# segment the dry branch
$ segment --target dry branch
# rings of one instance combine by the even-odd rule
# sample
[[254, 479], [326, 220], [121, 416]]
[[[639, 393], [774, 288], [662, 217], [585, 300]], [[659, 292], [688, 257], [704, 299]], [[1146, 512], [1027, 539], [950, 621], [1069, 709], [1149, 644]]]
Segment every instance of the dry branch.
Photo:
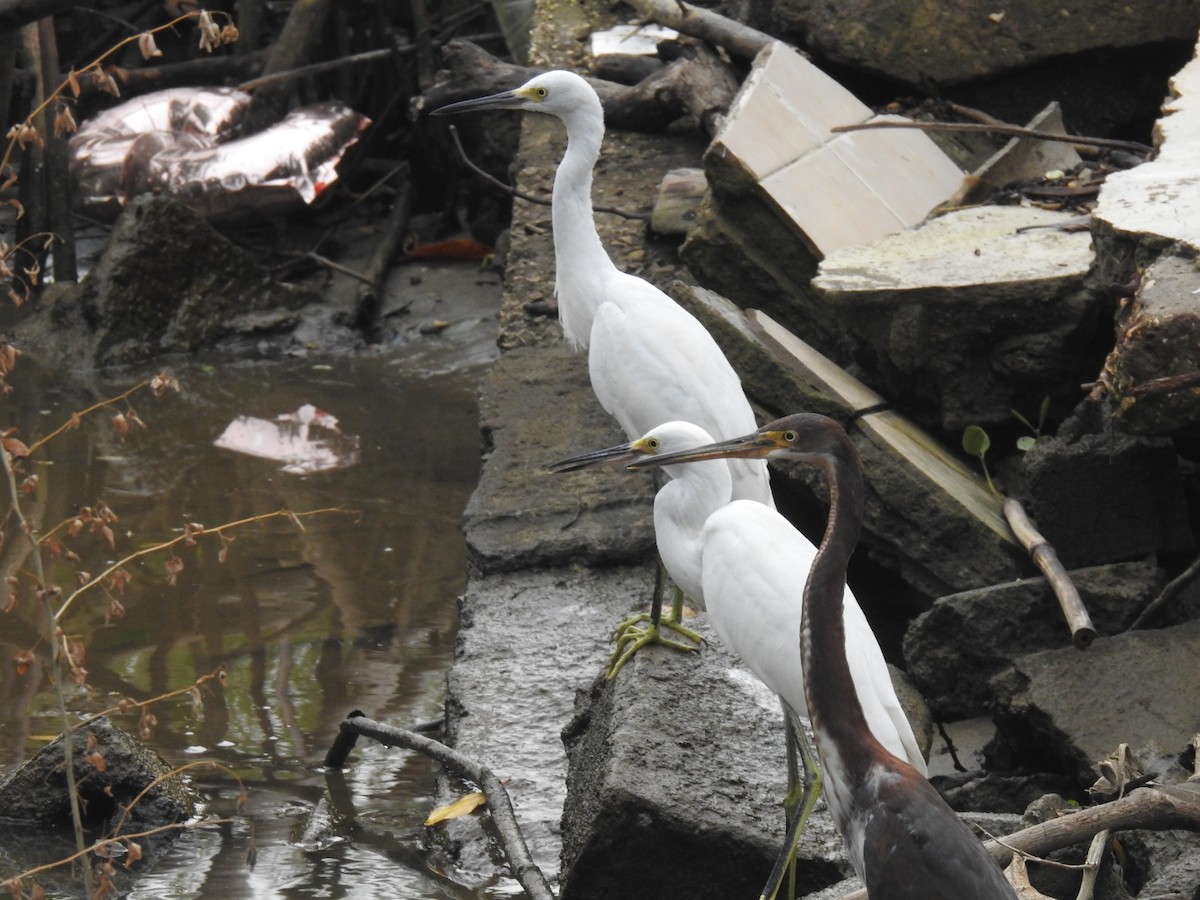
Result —
[[1072, 636], [1073, 643], [1081, 649], [1086, 648], [1095, 639], [1096, 633], [1094, 626], [1078, 592], [1052, 546], [1037, 530], [1018, 499], [1006, 498], [1003, 505], [1005, 516], [1015, 534], [1049, 582], [1059, 603]]
[[626, 0], [642, 15], [658, 23], [723, 48], [733, 56], [751, 61], [761, 49], [776, 41], [771, 36], [712, 11], [685, 3], [680, 0]]
[[[714, 134], [736, 91], [737, 85], [727, 65], [710, 50], [697, 44], [686, 45], [680, 57], [632, 87], [594, 78], [587, 79], [600, 98], [608, 125], [618, 129], [653, 133], [663, 131], [672, 122], [687, 114], [694, 115], [709, 134]], [[427, 111], [458, 100], [516, 88], [544, 69], [507, 64], [469, 41], [457, 40], [448, 43], [442, 50], [443, 63], [448, 74], [423, 95], [422, 104]]]
[[367, 718], [356, 710], [340, 723], [339, 733], [323, 762], [324, 767], [341, 769], [359, 734], [387, 746], [398, 746], [413, 750], [435, 760], [460, 777], [477, 784], [486, 796], [493, 823], [514, 877], [532, 900], [555, 900], [554, 894], [542, 872], [533, 861], [516, 818], [507, 793], [500, 781], [488, 768], [465, 757], [446, 745], [413, 732], [388, 726]]

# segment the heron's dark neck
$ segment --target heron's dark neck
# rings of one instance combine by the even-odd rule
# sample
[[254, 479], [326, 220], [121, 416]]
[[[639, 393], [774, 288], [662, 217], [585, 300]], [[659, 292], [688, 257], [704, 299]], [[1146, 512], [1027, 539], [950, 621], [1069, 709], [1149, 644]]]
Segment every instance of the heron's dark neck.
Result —
[[846, 654], [843, 598], [847, 563], [859, 537], [864, 510], [864, 487], [861, 461], [849, 439], [841, 435], [832, 454], [820, 460], [829, 485], [830, 511], [826, 530], [804, 588], [801, 633], [806, 699], [814, 726], [830, 738], [841, 761], [855, 782], [864, 777], [872, 762], [885, 750], [870, 732], [851, 675]]

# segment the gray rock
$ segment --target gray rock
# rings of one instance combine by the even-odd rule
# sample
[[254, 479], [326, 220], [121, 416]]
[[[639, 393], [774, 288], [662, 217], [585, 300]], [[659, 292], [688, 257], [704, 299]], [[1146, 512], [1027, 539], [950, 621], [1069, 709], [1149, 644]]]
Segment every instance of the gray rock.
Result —
[[1175, 447], [1168, 438], [1133, 437], [1117, 429], [1099, 403], [1085, 401], [1053, 436], [1041, 438], [1023, 457], [1024, 494], [1028, 496], [1027, 510], [1068, 569], [1140, 557], [1155, 552], [1188, 552], [1196, 545], [1184, 500], [1182, 476]]
[[[863, 548], [928, 598], [1011, 579], [1023, 572], [1013, 541], [993, 496], [980, 486], [982, 481], [937, 444], [935, 439], [893, 412], [864, 415], [850, 431], [865, 461], [869, 483]], [[676, 283], [671, 293], [715, 335], [755, 402], [765, 406], [764, 419], [803, 410], [820, 412], [841, 420], [885, 403], [884, 399], [755, 310], [747, 316], [717, 293]], [[824, 526], [825, 493], [821, 480], [808, 466], [773, 466], [776, 487], [786, 485], [803, 499], [810, 538], [818, 535]], [[979, 506], [991, 507], [986, 516]]]
[[1012, 409], [1036, 409], [1046, 395], [1068, 407], [1079, 397], [1078, 383], [1094, 378], [1109, 345], [1111, 302], [1086, 290], [1085, 279], [1093, 260], [1089, 233], [1058, 230], [1070, 216], [1033, 208], [981, 207], [953, 211], [917, 227], [863, 246], [847, 248], [827, 255], [813, 283], [843, 324], [851, 340], [853, 357], [869, 373], [867, 380], [881, 386], [922, 421], [936, 423], [953, 434], [972, 424], [1012, 423]]
[[1069, 774], [1081, 786], [1090, 786], [1098, 776], [1097, 763], [1123, 742], [1137, 747], [1152, 741], [1166, 748], [1187, 748], [1200, 713], [1200, 621], [1156, 631], [1142, 631], [1098, 638], [1085, 652], [1070, 648], [1036, 652], [1017, 659], [1011, 667], [991, 681], [996, 698], [995, 717], [1001, 739], [1030, 767]]
[[[1033, 650], [1069, 647], [1071, 640], [1052, 590], [1045, 578], [1031, 578], [941, 597], [911, 623], [904, 637], [904, 655], [912, 678], [939, 715], [953, 717], [979, 715], [989, 710], [993, 699], [990, 681], [1016, 658]], [[1162, 580], [1156, 567], [1140, 562], [1073, 570], [1070, 574], [1100, 634], [1113, 634], [1126, 628], [1144, 605], [1157, 594]]]
[[[447, 742], [463, 754], [488, 766], [507, 783], [524, 836], [536, 863], [551, 880], [557, 871], [561, 843], [560, 826], [566, 792], [567, 761], [560, 734], [573, 717], [575, 692], [586, 689], [609, 661], [611, 628], [631, 613], [647, 609], [654, 577], [651, 566], [591, 571], [562, 569], [522, 572], [472, 579], [462, 603], [456, 658], [447, 682]], [[484, 882], [496, 875], [504, 862], [494, 857], [496, 849], [476, 818], [449, 821], [444, 833], [457, 859], [457, 878]], [[457, 783], [442, 783], [438, 791], [447, 802], [464, 791]]]
[[1116, 344], [1105, 363], [1104, 380], [1116, 404], [1115, 416], [1125, 429], [1138, 434], [1169, 435], [1200, 423], [1200, 393], [1196, 389], [1196, 360], [1200, 358], [1200, 313], [1195, 300], [1200, 287], [1200, 271], [1194, 258], [1165, 253], [1144, 271], [1131, 302], [1123, 305], [1119, 315]]
[[171, 200], [145, 195], [130, 203], [115, 222], [106, 250], [94, 268], [76, 287], [54, 293], [39, 315], [24, 322], [18, 334], [23, 347], [36, 348], [47, 343], [39, 336], [49, 330], [63, 358], [82, 368], [129, 364], [209, 347], [235, 332], [234, 318], [258, 310], [275, 309], [268, 320], [255, 323], [285, 330], [295, 325], [287, 311], [317, 299], [315, 295], [276, 283], [253, 255], [215, 232], [198, 214]]
[[1121, 841], [1137, 870], [1145, 874], [1138, 894], [1144, 897], [1194, 897], [1200, 888], [1200, 834], [1180, 831], [1134, 831], [1121, 833]]
[[[184, 779], [153, 751], [105, 717], [76, 728], [72, 733], [73, 770], [85, 829], [108, 836], [133, 835], [161, 828], [160, 832], [135, 839], [142, 852], [141, 862], [124, 867], [125, 846], [114, 846], [112, 883], [122, 894], [130, 888], [133, 878], [185, 832], [171, 826], [195, 817], [197, 800]], [[0, 860], [13, 861], [10, 874], [37, 862], [51, 866], [75, 853], [74, 842], [65, 836], [73, 831], [65, 771], [65, 742], [61, 735], [0, 782]], [[40, 873], [35, 880], [56, 897], [83, 897], [82, 883], [71, 866]]]
[[[637, 656], [613, 681], [600, 680], [582, 701], [578, 720], [565, 735], [570, 762], [569, 801], [563, 820], [563, 900], [588, 900], [605, 897], [642, 898], [681, 896], [700, 899], [758, 895], [784, 838], [785, 773], [783, 720], [777, 699], [714, 640], [696, 656], [654, 648]], [[810, 821], [798, 853], [801, 891], [815, 890], [842, 879], [847, 864], [841, 852], [841, 841], [822, 802]], [[706, 630], [705, 617], [700, 613], [688, 625]]]
[[649, 474], [633, 474], [617, 468], [558, 475], [547, 474], [546, 465], [568, 456], [624, 442], [621, 431], [594, 399], [588, 379], [586, 357], [560, 341], [531, 348], [517, 348], [502, 355], [481, 388], [480, 415], [488, 459], [462, 519], [471, 567], [482, 574], [578, 561], [599, 565], [644, 561], [655, 557], [652, 511], [653, 479]]
[[1151, 7], [1115, 6], [1105, 0], [1049, 10], [1037, 0], [1018, 0], [999, 8], [982, 0], [970, 0], [932, 10], [917, 0], [855, 0], [834, 4], [803, 0], [751, 0], [751, 21], [774, 34], [805, 35], [807, 45], [820, 56], [841, 65], [862, 68], [917, 85], [954, 84], [1023, 67], [1052, 58], [1103, 48], [1133, 47], [1172, 39], [1192, 41], [1200, 24], [1200, 11], [1187, 0], [1169, 0]]

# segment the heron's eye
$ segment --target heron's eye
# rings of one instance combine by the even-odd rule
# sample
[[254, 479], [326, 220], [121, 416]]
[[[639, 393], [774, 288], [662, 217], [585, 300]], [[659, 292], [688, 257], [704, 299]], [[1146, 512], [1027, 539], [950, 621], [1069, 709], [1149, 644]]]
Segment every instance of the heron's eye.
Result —
[[789, 443], [793, 443], [797, 440], [798, 436], [797, 432], [793, 431], [786, 431], [783, 436], [785, 442]]

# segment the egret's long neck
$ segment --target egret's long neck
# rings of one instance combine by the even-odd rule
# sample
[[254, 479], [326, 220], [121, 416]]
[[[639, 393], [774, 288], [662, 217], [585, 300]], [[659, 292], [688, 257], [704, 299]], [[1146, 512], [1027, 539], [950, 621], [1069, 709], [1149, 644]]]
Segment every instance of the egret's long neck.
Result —
[[568, 339], [581, 346], [587, 346], [594, 314], [603, 299], [602, 285], [606, 276], [615, 269], [601, 242], [595, 226], [591, 195], [593, 171], [599, 155], [604, 132], [602, 107], [596, 98], [593, 106], [576, 109], [563, 117], [568, 139], [567, 149], [555, 176], [552, 198], [552, 217], [556, 267], [556, 285], [561, 323]]
[[829, 483], [830, 511], [826, 530], [804, 588], [801, 638], [806, 700], [822, 757], [836, 757], [852, 785], [860, 783], [880, 753], [886, 753], [870, 731], [852, 679], [847, 659], [843, 599], [847, 564], [859, 536], [864, 508], [864, 489], [861, 463], [848, 438], [837, 442], [834, 453], [819, 460]]
[[710, 515], [730, 502], [732, 490], [732, 476], [724, 460], [711, 460], [666, 467], [671, 480], [661, 488], [655, 498], [654, 515], [656, 537], [660, 553], [669, 573], [685, 593], [697, 600], [703, 600], [701, 569], [701, 537], [704, 525]]

